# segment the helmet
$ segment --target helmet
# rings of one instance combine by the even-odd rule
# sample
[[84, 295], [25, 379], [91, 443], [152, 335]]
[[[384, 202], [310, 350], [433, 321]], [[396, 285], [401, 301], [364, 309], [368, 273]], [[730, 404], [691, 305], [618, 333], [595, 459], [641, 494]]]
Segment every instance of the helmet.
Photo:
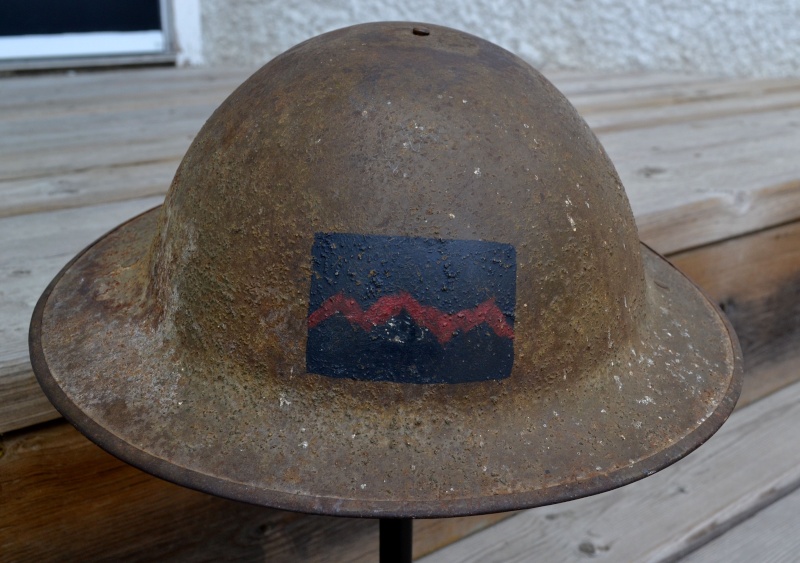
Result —
[[54, 280], [36, 307], [31, 332], [32, 358], [40, 383], [60, 411], [92, 439], [122, 459], [168, 480], [231, 498], [292, 510], [358, 516], [445, 516], [514, 509], [555, 502], [606, 490], [645, 476], [684, 456], [713, 434], [732, 410], [741, 385], [741, 357], [734, 333], [715, 307], [679, 271], [639, 241], [632, 212], [616, 171], [599, 142], [568, 101], [537, 71], [501, 47], [453, 29], [404, 23], [374, 23], [345, 28], [313, 38], [278, 56], [242, 84], [211, 116], [184, 157], [163, 205], [122, 225], [79, 254]]

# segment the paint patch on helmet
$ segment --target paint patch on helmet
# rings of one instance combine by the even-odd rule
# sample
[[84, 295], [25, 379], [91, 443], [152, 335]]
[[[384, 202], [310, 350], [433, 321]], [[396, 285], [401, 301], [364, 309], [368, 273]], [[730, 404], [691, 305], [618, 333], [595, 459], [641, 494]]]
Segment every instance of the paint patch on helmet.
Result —
[[312, 275], [310, 287], [306, 360], [308, 372], [331, 377], [404, 383], [459, 383], [507, 378], [510, 374], [513, 360], [514, 322], [516, 295], [516, 254], [513, 245], [486, 241], [367, 235], [344, 233], [316, 233], [312, 249]]

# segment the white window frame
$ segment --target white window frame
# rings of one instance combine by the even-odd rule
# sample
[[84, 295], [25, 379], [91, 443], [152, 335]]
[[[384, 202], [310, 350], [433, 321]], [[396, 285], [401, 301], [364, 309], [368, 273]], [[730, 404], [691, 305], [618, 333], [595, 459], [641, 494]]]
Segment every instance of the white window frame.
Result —
[[161, 18], [163, 29], [131, 32], [98, 32], [0, 37], [0, 70], [16, 70], [118, 65], [174, 62], [180, 66], [203, 64], [200, 0], [160, 0]]
[[192, 66], [204, 64], [202, 40], [201, 0], [170, 0], [172, 28], [173, 32], [172, 43], [178, 66]]
[[0, 60], [30, 59], [69, 57], [159, 54], [167, 51], [165, 32], [158, 30], [149, 31], [123, 32], [96, 32], [14, 36], [0, 37]]

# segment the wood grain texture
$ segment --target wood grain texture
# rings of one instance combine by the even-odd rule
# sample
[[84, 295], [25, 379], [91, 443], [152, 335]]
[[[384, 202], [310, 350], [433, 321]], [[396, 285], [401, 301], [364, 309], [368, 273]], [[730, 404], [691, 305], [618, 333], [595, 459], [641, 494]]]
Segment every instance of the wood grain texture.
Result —
[[747, 404], [800, 378], [800, 221], [782, 226], [671, 256], [670, 260], [696, 282], [726, 313], [738, 335], [743, 351], [746, 376], [740, 403]]
[[[740, 406], [744, 406], [800, 378], [800, 308], [800, 222], [790, 224], [670, 256], [671, 260], [705, 290], [707, 294], [725, 310], [739, 336], [745, 357], [746, 375]], [[57, 213], [59, 229], [48, 231], [44, 224], [50, 213], [0, 221], [0, 235], [13, 242], [13, 246], [0, 250], [0, 280], [6, 296], [0, 302], [0, 313], [7, 322], [0, 331], [0, 432], [23, 428], [30, 422], [41, 422], [59, 416], [38, 388], [29, 366], [26, 340], [30, 310], [43, 289], [63, 264], [88, 241], [92, 240], [128, 216], [157, 204], [159, 200], [155, 198]], [[38, 262], [20, 262], [8, 254], [13, 247], [20, 257], [34, 248], [25, 244], [40, 245], [53, 250], [53, 256]], [[14, 232], [21, 232], [17, 224], [25, 220], [42, 220], [37, 239], [14, 240]], [[96, 222], [95, 217], [102, 217], [104, 221]]]
[[[723, 305], [742, 337], [748, 370], [743, 405], [798, 379], [800, 228], [785, 223], [800, 220], [800, 165], [795, 153], [800, 143], [800, 79], [730, 80], [638, 73], [616, 76], [564, 72], [549, 76], [596, 129], [625, 183], [643, 239], [668, 254]], [[27, 330], [31, 311], [42, 290], [67, 260], [108, 229], [160, 201], [185, 150], [212, 110], [252, 71], [239, 69], [141, 69], [126, 71], [0, 79], [0, 291], [0, 433], [23, 428], [58, 417], [34, 381], [27, 358]], [[225, 501], [156, 480], [106, 455], [61, 421], [6, 434], [0, 464], [0, 560], [115, 560], [372, 561], [378, 548], [376, 521], [304, 516]], [[798, 421], [796, 384], [737, 412], [723, 432], [685, 461], [645, 481], [599, 497], [527, 512], [461, 543], [459, 559], [442, 552], [430, 560], [520, 560], [670, 560], [700, 545], [784, 494], [798, 483], [796, 448], [782, 448]], [[416, 522], [415, 551], [419, 556], [495, 521], [503, 516]], [[757, 459], [769, 459], [768, 467], [758, 472]]]
[[0, 286], [3, 292], [0, 301], [0, 318], [4, 319], [0, 327], [0, 365], [19, 362], [27, 357], [27, 330], [34, 305], [49, 282], [74, 255], [94, 240], [123, 221], [159, 204], [163, 198], [155, 197], [62, 211], [55, 214], [45, 213], [35, 217], [28, 215], [10, 217], [0, 220], [0, 239], [4, 243], [0, 251]]
[[[737, 81], [641, 74], [587, 78], [557, 74], [550, 77], [572, 98], [591, 124], [601, 132], [601, 138], [619, 170], [636, 212], [642, 237], [662, 252], [672, 252], [800, 218], [795, 198], [800, 177], [792, 152], [799, 136], [800, 80]], [[5, 194], [0, 216], [82, 205], [90, 198], [96, 203], [164, 192], [184, 151], [214, 107], [250, 72], [241, 70], [224, 73], [168, 71], [147, 73], [141, 81], [135, 73], [116, 73], [102, 79], [85, 75], [66, 79], [32, 80], [24, 96], [0, 111], [1, 122], [8, 131], [0, 155], [0, 197]], [[137, 178], [137, 170], [151, 174], [160, 165], [156, 176]]]
[[24, 363], [0, 366], [0, 434], [55, 419], [61, 416], [44, 395], [36, 380], [31, 368], [30, 363], [26, 358]]
[[[0, 311], [6, 323], [0, 330], [0, 366], [19, 365], [27, 357], [27, 322], [38, 293], [69, 257], [113, 225], [106, 217], [125, 220], [125, 210], [141, 209], [124, 201], [164, 194], [180, 157], [212, 108], [250, 71], [177, 71], [171, 68], [141, 71], [2, 80], [9, 93], [0, 104], [3, 127], [15, 129], [12, 146], [0, 151], [16, 168], [2, 168], [7, 175], [10, 170], [22, 176], [0, 184], [0, 237], [10, 243], [0, 249], [0, 282], [3, 288]], [[800, 174], [791, 153], [800, 135], [780, 111], [765, 114], [751, 112], [750, 103], [762, 108], [774, 102], [775, 96], [796, 95], [800, 80], [726, 81], [661, 75], [589, 76], [566, 73], [552, 77], [593, 119], [617, 118], [680, 106], [682, 112], [717, 101], [734, 104], [741, 115], [705, 122], [662, 125], [644, 130], [611, 132], [603, 138], [623, 177], [644, 239], [664, 253], [744, 231], [760, 228], [800, 214]], [[69, 232], [77, 216], [66, 209], [115, 202], [120, 212], [105, 213], [103, 206], [77, 213], [83, 234]], [[0, 430], [16, 429], [27, 417], [17, 417], [9, 424], [0, 403]], [[40, 420], [52, 411], [43, 397], [38, 397], [41, 413], [31, 412], [32, 420]], [[48, 249], [47, 267], [37, 255], [37, 249]], [[54, 233], [50, 226], [64, 223], [65, 233]], [[38, 401], [31, 396], [25, 409], [35, 407]]]
[[[151, 69], [145, 70], [81, 74], [74, 76], [37, 76], [0, 80], [5, 95], [0, 102], [0, 126], [7, 135], [0, 136], [0, 171], [0, 239], [8, 242], [0, 248], [0, 314], [5, 321], [0, 330], [0, 369], [15, 368], [15, 380], [0, 378], [0, 396], [16, 397], [15, 404], [0, 402], [0, 431], [14, 430], [31, 421], [41, 421], [56, 415], [27, 372], [27, 329], [30, 313], [42, 289], [69, 258], [115, 224], [157, 202], [166, 191], [178, 162], [193, 136], [216, 105], [251, 71]], [[637, 73], [613, 77], [580, 73], [558, 73], [552, 77], [569, 94], [593, 103], [594, 114], [602, 115], [601, 106], [617, 112], [622, 99], [637, 98], [639, 109], [651, 100], [660, 105], [663, 88], [670, 88], [671, 95], [699, 96], [703, 88], [714, 88], [712, 95], [732, 95], [748, 89], [741, 81], [722, 82], [694, 77]], [[136, 200], [153, 197], [142, 205]]]
[[[0, 561], [218, 561], [222, 560], [288, 562], [304, 561], [349, 562], [371, 562], [377, 560], [378, 540], [377, 520], [302, 515], [229, 501], [177, 486], [150, 476], [105, 453], [63, 421], [3, 438], [0, 466]], [[415, 521], [415, 556], [420, 556], [507, 517], [503, 514], [436, 521]]]
[[701, 84], [711, 81], [717, 82], [720, 80], [700, 75], [686, 75], [671, 73], [649, 72], [635, 72], [612, 74], [601, 71], [594, 72], [570, 71], [548, 71], [543, 74], [563, 93], [569, 97], [576, 94], [597, 95], [609, 94], [614, 95], [635, 92], [648, 92], [653, 93], [665, 88], [690, 88], [697, 84]]
[[163, 198], [155, 197], [34, 215], [24, 215], [0, 219], [0, 279], [0, 394], [0, 432], [5, 432], [54, 418], [57, 414], [41, 391], [30, 368], [28, 345], [28, 330], [33, 307], [50, 281], [73, 256], [91, 242], [123, 221], [160, 203]]
[[563, 504], [526, 511], [422, 559], [426, 563], [562, 561], [657, 562], [673, 561], [705, 544], [796, 488], [800, 485], [800, 448], [795, 447], [800, 415], [800, 384], [796, 384], [735, 413], [716, 435], [698, 450], [674, 465], [646, 479], [607, 493]]
[[[0, 198], [4, 202], [0, 209], [0, 219], [17, 215], [28, 215], [107, 203], [123, 202], [129, 200], [157, 196], [163, 197], [179, 162], [177, 158], [165, 158], [164, 160], [130, 163], [123, 166], [102, 166], [50, 175], [17, 179], [5, 184], [0, 181]], [[37, 217], [30, 217], [30, 223], [35, 223]]]
[[766, 563], [787, 563], [800, 561], [800, 488], [750, 518], [737, 527], [735, 533], [725, 534], [682, 559], [681, 563], [749, 563], [753, 562]]
[[104, 108], [106, 104], [126, 103], [131, 100], [158, 102], [159, 98], [212, 88], [218, 84], [239, 84], [256, 69], [226, 68], [138, 68], [134, 69], [66, 74], [57, 73], [0, 78], [3, 94], [0, 100], [0, 111], [23, 117], [29, 117], [22, 111], [31, 110], [31, 115], [48, 116], [81, 109]]
[[799, 85], [796, 79], [755, 81], [719, 81], [704, 83], [697, 83], [676, 88], [666, 85], [655, 91], [645, 89], [586, 96], [578, 94], [569, 98], [577, 106], [596, 132], [603, 134], [617, 131], [729, 117], [744, 114], [753, 114], [797, 108], [800, 104]]
[[601, 140], [620, 174], [634, 210], [641, 238], [663, 254], [669, 254], [775, 226], [800, 218], [800, 166], [794, 154], [800, 143], [800, 109], [660, 126], [601, 135]]

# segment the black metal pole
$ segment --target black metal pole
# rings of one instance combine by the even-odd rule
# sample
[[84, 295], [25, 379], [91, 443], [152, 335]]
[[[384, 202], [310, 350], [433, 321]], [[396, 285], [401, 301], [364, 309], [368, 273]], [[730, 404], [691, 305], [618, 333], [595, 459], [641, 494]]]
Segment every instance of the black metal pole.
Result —
[[397, 518], [395, 519], [387, 518], [385, 519], [380, 519], [379, 536], [379, 543], [380, 563], [411, 563], [412, 559], [413, 529], [411, 518]]

